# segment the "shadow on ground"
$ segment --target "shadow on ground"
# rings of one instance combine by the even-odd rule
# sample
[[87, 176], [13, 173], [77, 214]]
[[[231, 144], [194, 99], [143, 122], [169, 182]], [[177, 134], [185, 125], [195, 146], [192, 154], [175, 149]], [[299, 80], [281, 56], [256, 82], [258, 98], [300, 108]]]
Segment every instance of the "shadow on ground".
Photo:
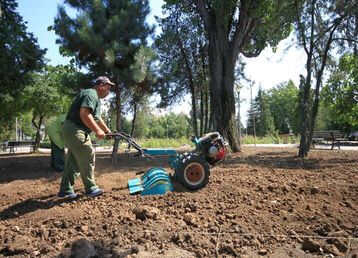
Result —
[[64, 199], [60, 199], [55, 196], [57, 195], [47, 195], [49, 196], [45, 196], [37, 198], [32, 198], [22, 201], [11, 206], [7, 208], [0, 212], [0, 220], [3, 221], [8, 219], [12, 219], [20, 217], [28, 213], [33, 212], [37, 210], [41, 210], [50, 209], [61, 204], [71, 202], [75, 200]]
[[[246, 156], [242, 155], [234, 155], [233, 157], [229, 157], [224, 163], [229, 165], [242, 164], [248, 164], [254, 166], [267, 167], [285, 169], [300, 169], [311, 170], [328, 168], [336, 166], [342, 162], [346, 163], [357, 163], [357, 159], [353, 159], [341, 158], [337, 153], [330, 150], [320, 150], [320, 152], [327, 152], [327, 156], [336, 156], [338, 157], [327, 159], [315, 158], [314, 156], [303, 159], [298, 157], [296, 153], [287, 151], [265, 152], [259, 152], [255, 154]], [[310, 152], [313, 153], [314, 151]]]

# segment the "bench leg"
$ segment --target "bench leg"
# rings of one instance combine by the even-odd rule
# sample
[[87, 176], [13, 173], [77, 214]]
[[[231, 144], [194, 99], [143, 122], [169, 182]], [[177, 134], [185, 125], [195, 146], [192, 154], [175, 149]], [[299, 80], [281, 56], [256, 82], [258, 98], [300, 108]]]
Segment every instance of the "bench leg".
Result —
[[335, 144], [340, 151], [340, 142], [338, 141], [339, 142], [334, 142], [333, 140], [331, 148], [332, 151], [334, 148], [334, 146]]

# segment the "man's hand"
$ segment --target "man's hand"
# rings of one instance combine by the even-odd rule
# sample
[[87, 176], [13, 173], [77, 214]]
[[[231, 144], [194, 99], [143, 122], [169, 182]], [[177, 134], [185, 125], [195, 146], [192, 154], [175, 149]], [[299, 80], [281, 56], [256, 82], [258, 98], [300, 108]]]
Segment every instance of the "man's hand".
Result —
[[83, 107], [81, 108], [80, 109], [80, 117], [83, 123], [97, 135], [95, 136], [99, 139], [103, 139], [105, 136], [104, 130], [94, 119], [89, 108], [85, 108]]
[[102, 129], [98, 128], [98, 129], [95, 133], [97, 138], [99, 139], [103, 139], [105, 136], [106, 135]]

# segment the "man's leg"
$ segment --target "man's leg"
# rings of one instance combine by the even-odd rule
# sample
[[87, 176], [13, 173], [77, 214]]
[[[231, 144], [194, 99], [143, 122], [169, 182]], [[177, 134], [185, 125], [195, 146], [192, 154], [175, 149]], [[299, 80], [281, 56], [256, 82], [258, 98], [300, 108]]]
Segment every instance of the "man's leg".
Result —
[[86, 139], [86, 140], [74, 154], [79, 168], [82, 181], [85, 188], [86, 193], [98, 188], [98, 187], [95, 182], [94, 174], [95, 164], [95, 152], [92, 146], [90, 137], [88, 135]]
[[54, 167], [53, 167], [56, 171], [61, 172], [64, 170], [64, 149], [59, 148], [57, 145], [53, 144], [54, 145], [52, 150], [53, 152], [53, 161]]
[[69, 149], [67, 154], [65, 163], [65, 167], [62, 178], [60, 188], [60, 193], [69, 193], [74, 192], [73, 187], [76, 175], [76, 173], [78, 170], [78, 168], [76, 160], [71, 150]]
[[55, 163], [54, 158], [55, 160], [54, 155], [55, 155], [54, 152], [55, 145], [50, 139], [51, 147], [51, 168], [55, 169]]
[[95, 154], [91, 141], [90, 136], [82, 130], [77, 128], [77, 126], [70, 121], [67, 120], [64, 125], [64, 135], [65, 145], [70, 149], [75, 160], [81, 175], [82, 181], [84, 185], [86, 193], [98, 188], [95, 182], [94, 176], [95, 158]]

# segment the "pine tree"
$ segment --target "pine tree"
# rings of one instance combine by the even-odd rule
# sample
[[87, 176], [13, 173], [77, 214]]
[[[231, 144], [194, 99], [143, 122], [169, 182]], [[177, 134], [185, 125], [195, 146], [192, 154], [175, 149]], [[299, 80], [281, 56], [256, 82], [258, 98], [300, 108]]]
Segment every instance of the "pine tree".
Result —
[[254, 134], [254, 131], [257, 136], [263, 136], [274, 133], [274, 127], [273, 118], [271, 114], [268, 101], [267, 96], [263, 90], [259, 88], [258, 94], [255, 99], [250, 108], [249, 113], [248, 119], [247, 130], [249, 134]]

